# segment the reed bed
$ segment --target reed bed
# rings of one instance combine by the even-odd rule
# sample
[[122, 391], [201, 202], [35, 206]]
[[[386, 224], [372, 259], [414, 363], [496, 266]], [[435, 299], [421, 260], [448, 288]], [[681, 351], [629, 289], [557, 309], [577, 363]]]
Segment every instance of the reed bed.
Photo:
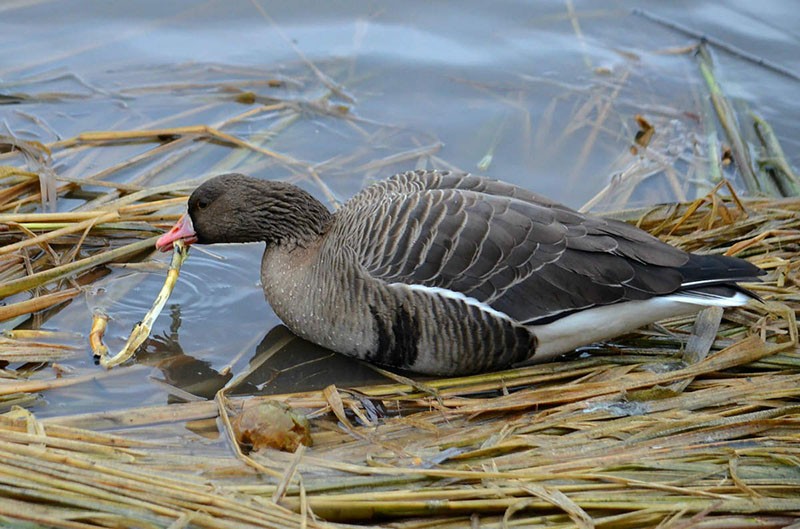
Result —
[[[242, 372], [215, 400], [40, 420], [16, 406], [0, 418], [0, 516], [7, 527], [346, 527], [348, 523], [404, 528], [453, 527], [785, 527], [800, 517], [800, 368], [796, 316], [800, 303], [796, 254], [800, 245], [800, 199], [740, 199], [721, 190], [690, 203], [617, 213], [671, 242], [694, 251], [723, 252], [744, 256], [770, 272], [765, 281], [751, 286], [765, 301], [719, 315], [710, 309], [697, 318], [669, 321], [565, 361], [476, 376], [436, 380], [411, 380], [395, 374], [396, 383], [354, 388], [329, 387], [310, 392], [242, 398], [228, 395], [251, 374]], [[281, 401], [310, 418], [314, 445], [291, 454], [269, 449], [235, 456], [218, 439], [187, 442], [183, 426], [221, 432], [229, 447], [234, 437], [218, 419], [264, 400]], [[62, 384], [82, 382], [81, 377], [62, 376], [51, 381], [7, 380], [0, 388], [6, 397], [23, 398]], [[39, 343], [35, 331], [15, 337], [29, 342], [39, 361], [55, 362], [72, 349]], [[91, 375], [108, 377], [129, 367]]]
[[[800, 509], [800, 354], [798, 346], [800, 207], [797, 178], [770, 126], [758, 115], [730, 104], [705, 43], [665, 53], [693, 55], [688, 63], [703, 84], [694, 87], [698, 128], [688, 135], [674, 123], [685, 112], [632, 98], [648, 74], [631, 65], [607, 72], [590, 88], [562, 85], [543, 115], [535, 122], [523, 101], [503, 87], [455, 79], [487, 98], [505, 104], [511, 113], [488, 126], [486, 148], [475, 162], [489, 173], [498, 149], [513, 126], [527, 157], [564, 156], [568, 183], [577, 184], [599, 143], [624, 131], [631, 143], [607, 171], [615, 176], [583, 209], [605, 210], [687, 250], [738, 255], [768, 271], [764, 282], [748, 286], [764, 300], [736, 310], [707, 309], [696, 318], [675, 319], [579, 352], [559, 362], [461, 378], [421, 379], [380, 371], [391, 383], [271, 395], [236, 395], [247, 382], [259, 386], [257, 369], [293, 340], [289, 337], [255, 360], [210, 401], [186, 394], [186, 403], [37, 418], [30, 410], [57, 389], [92, 383], [114, 384], [120, 375], [145, 374], [143, 365], [71, 369], [70, 360], [100, 349], [108, 314], [86, 314], [84, 333], [41, 329], [43, 323], [113, 271], [110, 265], [147, 266], [156, 236], [174, 222], [197, 179], [177, 180], [176, 174], [208, 174], [226, 171], [265, 172], [311, 185], [335, 208], [338, 184], [346, 177], [362, 183], [402, 168], [459, 169], [441, 157], [440, 139], [357, 116], [355, 99], [343, 88], [359, 83], [350, 62], [313, 65], [295, 77], [229, 67], [190, 72], [185, 81], [126, 87], [113, 94], [87, 85], [91, 97], [194, 96], [203, 103], [129, 130], [89, 131], [41, 142], [10, 135], [0, 136], [0, 319], [7, 330], [0, 339], [0, 525], [12, 528], [289, 528], [383, 527], [396, 529], [541, 527], [700, 528], [797, 527]], [[313, 445], [289, 453], [268, 449], [248, 453], [236, 443], [230, 417], [269, 400], [284, 403], [309, 418]], [[332, 130], [351, 150], [323, 160], [302, 152], [307, 124]], [[664, 195], [676, 199], [667, 205], [630, 208]], [[571, 2], [565, 4], [578, 40], [584, 39]], [[553, 125], [564, 106], [572, 107], [563, 130]], [[38, 94], [41, 101], [77, 98], [78, 94]], [[523, 78], [523, 86], [552, 87], [553, 81]], [[737, 196], [728, 177], [759, 198]], [[583, 142], [577, 156], [567, 153], [576, 140]], [[645, 12], [636, 13], [649, 21], [669, 26]]]

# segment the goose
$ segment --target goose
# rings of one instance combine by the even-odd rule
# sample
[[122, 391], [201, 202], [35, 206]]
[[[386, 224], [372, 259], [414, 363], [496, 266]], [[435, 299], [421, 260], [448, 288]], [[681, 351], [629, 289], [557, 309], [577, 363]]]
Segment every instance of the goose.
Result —
[[757, 297], [737, 282], [754, 281], [765, 272], [747, 261], [730, 256], [688, 254], [627, 223], [584, 214], [515, 185], [471, 174], [429, 170], [402, 173], [366, 187], [333, 213], [309, 193], [292, 184], [231, 173], [213, 177], [194, 190], [188, 201], [188, 212], [156, 242], [159, 249], [167, 252], [179, 238], [188, 244], [265, 242], [261, 273], [264, 295], [276, 314], [296, 335], [336, 352], [377, 364], [424, 374], [446, 376], [492, 371], [520, 364], [547, 361], [579, 347], [610, 339], [664, 318], [692, 314], [708, 306], [735, 307]]

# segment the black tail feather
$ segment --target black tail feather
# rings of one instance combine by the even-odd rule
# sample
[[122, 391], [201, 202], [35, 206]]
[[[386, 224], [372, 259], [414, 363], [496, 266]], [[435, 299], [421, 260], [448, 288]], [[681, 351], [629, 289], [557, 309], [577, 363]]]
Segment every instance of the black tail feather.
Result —
[[733, 257], [716, 255], [705, 255], [691, 254], [688, 262], [678, 269], [683, 277], [683, 287], [694, 287], [718, 285], [730, 285], [737, 282], [750, 282], [759, 281], [758, 277], [766, 274], [763, 270], [745, 260]]
[[738, 291], [756, 300], [763, 301], [757, 294], [737, 284], [739, 282], [760, 282], [759, 276], [765, 275], [765, 271], [742, 259], [727, 256], [690, 254], [690, 260], [679, 269], [684, 279], [680, 290], [692, 290], [725, 297], [732, 297]]

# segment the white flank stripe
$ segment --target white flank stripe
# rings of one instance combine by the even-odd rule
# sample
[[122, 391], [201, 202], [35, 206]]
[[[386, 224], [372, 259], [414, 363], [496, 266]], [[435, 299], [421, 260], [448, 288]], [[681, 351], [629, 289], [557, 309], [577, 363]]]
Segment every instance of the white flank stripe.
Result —
[[724, 285], [725, 282], [733, 283], [736, 282], [742, 282], [753, 281], [758, 282], [759, 280], [755, 278], [748, 278], [750, 279], [742, 278], [739, 279], [731, 278], [722, 282], [718, 279], [714, 279], [702, 280], [687, 282], [681, 284], [681, 288], [688, 288], [700, 286], [715, 285]]
[[495, 317], [516, 323], [516, 321], [508, 315], [491, 307], [491, 306], [472, 297], [467, 296], [462, 293], [439, 287], [432, 287], [416, 284], [392, 283], [387, 286], [398, 288], [405, 288], [427, 293], [433, 295], [438, 295], [447, 298], [460, 301], [468, 305], [476, 307], [485, 312]]
[[725, 297], [693, 291], [685, 291], [680, 293], [668, 295], [662, 298], [665, 299], [686, 303], [704, 306], [734, 307], [746, 305], [750, 297], [740, 292], [736, 292], [734, 296], [729, 297]]

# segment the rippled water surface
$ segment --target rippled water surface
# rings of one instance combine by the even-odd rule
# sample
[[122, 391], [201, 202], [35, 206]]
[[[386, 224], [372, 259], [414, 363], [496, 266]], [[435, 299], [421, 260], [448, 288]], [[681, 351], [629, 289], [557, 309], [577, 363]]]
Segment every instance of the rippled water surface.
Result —
[[[656, 169], [625, 198], [611, 192], [593, 206], [602, 209], [695, 198], [709, 191], [704, 121], [710, 111], [706, 87], [689, 46], [698, 42], [681, 27], [729, 45], [729, 50], [711, 46], [717, 78], [739, 112], [755, 111], [772, 125], [793, 165], [800, 163], [799, 134], [800, 13], [792, 2], [628, 2], [624, 1], [478, 2], [311, 2], [217, 1], [129, 2], [34, 0], [0, 3], [0, 132], [46, 143], [94, 130], [129, 130], [208, 125], [301, 161], [314, 171], [299, 172], [270, 158], [214, 142], [196, 141], [176, 160], [155, 159], [114, 173], [112, 180], [157, 185], [234, 170], [265, 178], [291, 178], [333, 206], [373, 180], [416, 167], [455, 168], [500, 177], [578, 207], [597, 195], [618, 174], [640, 162], [630, 149], [639, 113], [656, 126], [654, 148], [664, 159], [646, 161]], [[48, 393], [37, 414], [52, 415], [164, 403], [168, 400], [211, 395], [257, 356], [286, 341], [288, 334], [281, 328], [266, 336], [279, 322], [262, 298], [258, 274], [262, 245], [213, 247], [214, 255], [193, 251], [176, 290], [137, 362], [147, 367], [98, 381]], [[164, 280], [165, 268], [113, 268], [87, 292], [47, 319], [26, 325], [81, 332], [84, 345], [93, 311], [102, 309], [112, 316], [106, 342], [113, 351], [121, 347], [132, 325], [146, 312]], [[375, 378], [375, 374], [295, 340], [242, 391], [288, 391]], [[55, 160], [58, 174], [83, 178], [154, 148], [143, 142], [96, 149]], [[65, 363], [69, 369], [95, 370], [88, 350]], [[60, 210], [80, 207], [89, 198], [71, 195], [57, 202]], [[306, 371], [279, 370], [306, 361]], [[273, 111], [247, 112], [263, 104], [276, 106]], [[728, 169], [739, 191], [743, 183]], [[162, 265], [169, 256], [152, 255]]]

